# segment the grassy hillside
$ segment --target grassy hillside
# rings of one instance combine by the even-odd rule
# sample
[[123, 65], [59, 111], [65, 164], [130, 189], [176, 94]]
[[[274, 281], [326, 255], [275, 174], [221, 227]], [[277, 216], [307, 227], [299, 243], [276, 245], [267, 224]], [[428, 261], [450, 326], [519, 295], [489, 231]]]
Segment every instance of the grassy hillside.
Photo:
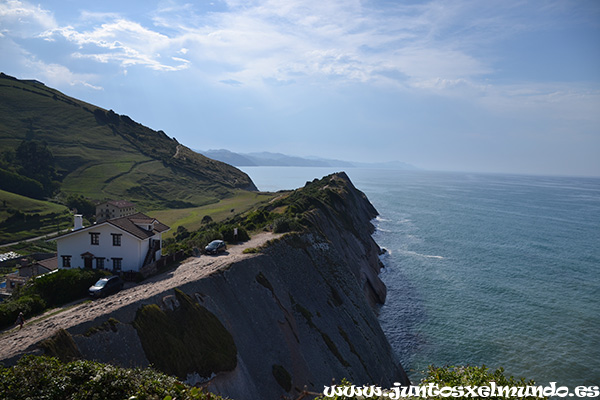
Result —
[[68, 210], [65, 206], [51, 202], [32, 199], [5, 191], [0, 190], [0, 243], [15, 242], [25, 239], [53, 233], [72, 226], [72, 218]]
[[212, 203], [232, 195], [238, 189], [257, 190], [247, 175], [235, 168], [223, 163], [209, 159], [188, 149], [161, 131], [154, 131], [124, 116], [69, 97], [36, 81], [23, 81], [0, 73], [0, 153], [14, 152], [25, 141], [35, 141], [46, 144], [53, 156], [56, 172], [55, 178], [61, 194], [78, 194], [94, 200], [113, 199], [127, 199], [137, 204], [140, 209], [152, 209], [193, 207]]
[[236, 195], [219, 202], [199, 207], [181, 209], [159, 210], [150, 212], [147, 214], [171, 227], [170, 231], [163, 235], [164, 239], [174, 236], [179, 226], [183, 226], [188, 230], [193, 231], [197, 230], [203, 226], [203, 218], [209, 216], [213, 222], [221, 222], [238, 214], [244, 213], [257, 207], [262, 206], [271, 200], [281, 195], [274, 193], [264, 193], [241, 191]]

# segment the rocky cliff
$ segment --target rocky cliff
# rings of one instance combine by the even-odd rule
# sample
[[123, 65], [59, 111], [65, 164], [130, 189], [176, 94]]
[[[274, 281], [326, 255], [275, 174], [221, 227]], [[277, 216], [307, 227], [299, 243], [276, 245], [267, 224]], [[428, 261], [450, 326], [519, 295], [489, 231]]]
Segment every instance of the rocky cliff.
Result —
[[314, 204], [304, 216], [310, 229], [296, 233], [289, 233], [267, 243], [255, 254], [240, 258], [208, 275], [184, 281], [175, 288], [168, 287], [140, 301], [123, 305], [95, 320], [75, 325], [44, 345], [47, 352], [58, 355], [66, 352], [86, 358], [128, 366], [145, 366], [151, 364], [161, 370], [192, 382], [207, 384], [211, 391], [236, 399], [262, 399], [295, 398], [302, 389], [319, 392], [334, 379], [346, 378], [355, 383], [390, 385], [396, 382], [408, 383], [406, 375], [396, 360], [373, 311], [373, 305], [385, 301], [386, 289], [378, 277], [380, 249], [371, 237], [374, 228], [369, 221], [378, 214], [366, 197], [354, 187], [346, 175], [340, 172], [304, 189], [303, 196]]

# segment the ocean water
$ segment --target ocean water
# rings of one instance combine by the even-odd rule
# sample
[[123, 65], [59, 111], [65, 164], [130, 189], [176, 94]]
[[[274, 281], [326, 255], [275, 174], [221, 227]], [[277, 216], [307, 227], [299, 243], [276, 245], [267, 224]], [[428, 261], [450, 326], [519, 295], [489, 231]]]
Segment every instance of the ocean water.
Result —
[[[503, 367], [507, 374], [534, 380], [540, 384], [552, 382], [571, 387], [600, 384], [600, 179], [456, 173], [345, 169], [355, 186], [367, 195], [381, 215], [374, 221], [377, 229], [373, 238], [388, 251], [382, 258], [386, 266], [381, 275], [388, 288], [387, 302], [379, 310], [380, 322], [398, 358], [414, 381], [418, 381], [428, 365], [485, 365], [491, 368]], [[291, 168], [250, 167], [244, 168], [261, 190], [291, 189], [335, 171], [327, 168]]]

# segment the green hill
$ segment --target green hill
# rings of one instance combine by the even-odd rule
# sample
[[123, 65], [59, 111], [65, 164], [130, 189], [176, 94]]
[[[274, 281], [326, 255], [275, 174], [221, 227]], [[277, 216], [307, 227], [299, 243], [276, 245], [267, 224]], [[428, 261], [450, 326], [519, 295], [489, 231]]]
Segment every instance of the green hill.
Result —
[[161, 131], [154, 131], [125, 116], [72, 98], [37, 81], [19, 80], [0, 73], [0, 179], [0, 189], [38, 198], [54, 196], [81, 195], [91, 200], [126, 199], [137, 204], [140, 210], [189, 207], [205, 205], [230, 196], [240, 190], [257, 190], [247, 174], [231, 166], [205, 157], [180, 144]]
[[[0, 244], [4, 243], [20, 241], [26, 239], [54, 233], [72, 226], [72, 217], [67, 207], [51, 202], [33, 199], [16, 194], [0, 190]], [[0, 254], [4, 251], [0, 249]]]

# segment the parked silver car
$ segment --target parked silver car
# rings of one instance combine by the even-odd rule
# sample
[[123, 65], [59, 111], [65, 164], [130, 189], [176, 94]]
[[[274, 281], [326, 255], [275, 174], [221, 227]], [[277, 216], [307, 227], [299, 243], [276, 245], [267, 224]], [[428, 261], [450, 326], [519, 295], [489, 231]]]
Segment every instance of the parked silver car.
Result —
[[103, 278], [99, 279], [94, 285], [89, 288], [89, 293], [91, 297], [103, 297], [115, 293], [119, 291], [123, 288], [124, 283], [122, 279], [118, 276], [110, 276], [112, 277]]

